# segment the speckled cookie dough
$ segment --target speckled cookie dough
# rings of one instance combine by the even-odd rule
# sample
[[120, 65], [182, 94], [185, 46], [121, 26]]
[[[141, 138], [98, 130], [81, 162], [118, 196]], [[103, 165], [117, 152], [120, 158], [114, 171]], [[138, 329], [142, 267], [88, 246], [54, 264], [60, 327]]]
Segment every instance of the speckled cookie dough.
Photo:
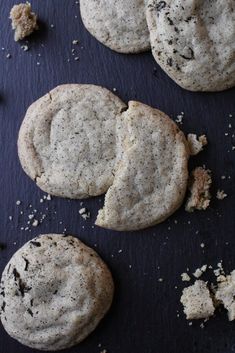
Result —
[[130, 101], [128, 110], [123, 112], [121, 122], [122, 128], [118, 129], [122, 137], [124, 154], [115, 175], [113, 183], [106, 194], [104, 208], [100, 210], [95, 224], [103, 227], [118, 230], [136, 230], [148, 227], [154, 225], [163, 221], [178, 209], [182, 203], [185, 195], [188, 179], [188, 165], [189, 149], [184, 135], [170, 118], [160, 111], [138, 102]]
[[115, 167], [118, 157], [116, 135], [116, 125], [119, 115], [127, 107], [120, 99], [109, 91], [99, 86], [89, 85], [68, 84], [59, 86], [38, 100], [29, 107], [20, 129], [18, 143], [18, 151], [21, 164], [24, 170], [37, 184], [42, 190], [52, 195], [71, 198], [84, 198], [99, 195], [107, 191], [108, 187], [112, 184]]
[[145, 6], [148, 0], [111, 0], [108, 2], [105, 0], [96, 1], [98, 0], [80, 0], [80, 6], [81, 16], [84, 24], [87, 29], [95, 38], [108, 47], [118, 52], [125, 53], [135, 53], [145, 51], [150, 49], [149, 33], [146, 21], [145, 12]]
[[110, 307], [112, 301], [114, 288], [112, 277], [107, 267], [95, 251], [86, 246], [75, 237], [56, 234], [47, 234], [35, 238], [27, 243], [15, 253], [7, 265], [2, 275], [0, 290], [0, 315], [2, 323], [9, 335], [25, 345], [36, 349], [53, 351], [67, 348], [76, 344], [83, 340], [93, 331]]
[[150, 39], [152, 48], [152, 52], [156, 61], [162, 68], [177, 84], [186, 89], [193, 91], [221, 91], [229, 88], [235, 86], [235, 0], [225, 0], [202, 1], [204, 0], [168, 0], [164, 1], [154, 0], [149, 0], [147, 10], [147, 20], [150, 33]]

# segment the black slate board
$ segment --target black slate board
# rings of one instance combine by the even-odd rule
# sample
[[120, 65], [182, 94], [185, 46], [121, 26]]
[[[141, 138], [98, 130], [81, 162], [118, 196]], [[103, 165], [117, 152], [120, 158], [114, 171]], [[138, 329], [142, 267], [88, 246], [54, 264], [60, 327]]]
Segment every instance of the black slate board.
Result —
[[[66, 352], [95, 353], [105, 348], [111, 353], [179, 353], [184, 352], [207, 353], [229, 353], [235, 351], [235, 323], [228, 323], [225, 312], [219, 313], [216, 318], [206, 323], [204, 329], [199, 328], [200, 322], [196, 322], [190, 327], [183, 314], [179, 299], [183, 285], [179, 276], [188, 267], [191, 271], [204, 264], [216, 265], [219, 260], [223, 259], [225, 268], [229, 271], [235, 268], [235, 236], [234, 160], [235, 152], [231, 150], [235, 140], [232, 136], [235, 130], [235, 89], [224, 92], [211, 94], [193, 93], [182, 90], [167, 77], [155, 62], [150, 53], [135, 55], [119, 55], [99, 44], [83, 27], [75, 0], [32, 0], [32, 6], [41, 19], [41, 30], [29, 39], [30, 50], [26, 53], [14, 41], [8, 17], [14, 0], [0, 0], [0, 222], [0, 242], [6, 245], [6, 249], [0, 252], [0, 270], [2, 271], [10, 257], [21, 245], [39, 233], [62, 232], [66, 228], [68, 233], [79, 236], [85, 243], [95, 248], [111, 268], [116, 284], [116, 295], [111, 311], [93, 334], [82, 343]], [[71, 82], [100, 84], [110, 89], [116, 88], [119, 96], [125, 101], [135, 99], [159, 108], [174, 118], [181, 112], [185, 113], [182, 128], [186, 132], [206, 133], [209, 140], [209, 147], [190, 162], [190, 167], [204, 164], [213, 171], [213, 196], [218, 188], [224, 189], [229, 196], [221, 202], [213, 198], [209, 211], [187, 214], [182, 208], [167, 221], [162, 224], [147, 230], [133, 233], [118, 233], [92, 227], [98, 210], [103, 201], [102, 197], [86, 200], [83, 204], [91, 211], [92, 219], [86, 222], [79, 216], [80, 202], [54, 198], [50, 201], [40, 203], [43, 194], [23, 172], [18, 161], [16, 144], [18, 131], [26, 109], [32, 102], [58, 84]], [[0, 353], [26, 353], [34, 351], [21, 345], [9, 337], [0, 326]], [[30, 232], [19, 229], [26, 226], [30, 205], [48, 216], [42, 224]], [[80, 46], [72, 46], [73, 39], [79, 39]], [[74, 57], [71, 52], [72, 48], [77, 49]], [[16, 200], [21, 200], [21, 206], [16, 205]], [[12, 58], [5, 58], [9, 52]], [[79, 62], [73, 59], [79, 55]], [[220, 179], [222, 175], [226, 176], [225, 180]], [[201, 249], [201, 242], [206, 246]]]

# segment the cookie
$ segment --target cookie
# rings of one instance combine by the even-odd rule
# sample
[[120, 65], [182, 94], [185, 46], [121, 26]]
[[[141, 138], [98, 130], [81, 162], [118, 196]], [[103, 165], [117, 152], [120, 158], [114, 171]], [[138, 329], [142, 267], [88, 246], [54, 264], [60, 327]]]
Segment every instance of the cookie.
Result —
[[71, 198], [84, 198], [99, 195], [105, 192], [112, 183], [117, 156], [116, 135], [116, 122], [120, 113], [126, 108], [125, 104], [116, 96], [109, 91], [99, 86], [89, 85], [69, 84], [59, 86], [38, 100], [29, 107], [20, 129], [18, 141], [18, 153], [23, 169], [37, 184], [42, 190], [52, 195]]
[[235, 4], [234, 0], [223, 1], [223, 0], [204, 1], [188, 0], [168, 0], [164, 1], [154, 0], [149, 0], [147, 8], [147, 21], [150, 33], [150, 39], [154, 58], [161, 67], [177, 84], [186, 89], [193, 91], [221, 91], [229, 88], [235, 86]]
[[83, 340], [93, 331], [110, 307], [112, 301], [114, 288], [112, 277], [107, 267], [98, 255], [75, 237], [56, 234], [40, 235], [28, 242], [14, 254], [2, 274], [0, 296], [0, 315], [2, 323], [9, 335], [23, 344], [36, 349], [52, 351], [64, 349], [72, 346]]
[[188, 177], [188, 165], [189, 149], [184, 135], [170, 118], [160, 111], [140, 103], [131, 101], [127, 111], [123, 112], [121, 119], [122, 129], [118, 129], [121, 134], [124, 153], [116, 171], [112, 186], [108, 190], [105, 197], [105, 204], [103, 209], [99, 211], [96, 223], [99, 226], [116, 230], [137, 230], [154, 225], [163, 221], [178, 209], [182, 203], [186, 192]]
[[80, 0], [80, 6], [81, 16], [85, 27], [97, 40], [115, 51], [123, 53], [136, 53], [145, 51], [150, 49], [149, 33], [145, 15], [145, 7], [147, 0], [110, 0], [107, 4], [107, 0]]

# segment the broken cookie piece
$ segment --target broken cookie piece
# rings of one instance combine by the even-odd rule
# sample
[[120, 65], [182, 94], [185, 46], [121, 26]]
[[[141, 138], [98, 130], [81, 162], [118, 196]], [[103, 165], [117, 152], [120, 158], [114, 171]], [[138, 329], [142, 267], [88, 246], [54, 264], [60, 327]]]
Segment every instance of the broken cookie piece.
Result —
[[227, 309], [228, 313], [228, 317], [229, 321], [233, 321], [235, 318], [235, 270], [231, 272], [231, 274], [225, 277], [225, 280], [218, 283], [218, 288], [216, 292], [215, 296], [218, 301], [223, 304], [223, 306]]
[[23, 39], [31, 34], [34, 30], [38, 29], [37, 20], [37, 15], [33, 12], [31, 10], [31, 4], [28, 2], [24, 3], [21, 3], [13, 6], [10, 12], [10, 18], [12, 21], [12, 29], [15, 30], [14, 38], [15, 42]]
[[189, 182], [189, 189], [191, 193], [191, 194], [186, 204], [185, 209], [188, 212], [192, 212], [196, 209], [197, 210], [204, 210], [209, 207], [211, 195], [209, 190], [212, 182], [212, 180], [210, 175], [210, 171], [202, 167], [198, 167], [192, 171]]
[[213, 315], [215, 310], [214, 304], [209, 291], [207, 287], [207, 283], [201, 280], [197, 280], [193, 285], [188, 287], [184, 289], [180, 300], [184, 307], [184, 312], [188, 320], [199, 319], [206, 319]]
[[189, 144], [190, 155], [194, 156], [195, 155], [196, 155], [202, 151], [203, 151], [203, 147], [207, 145], [207, 139], [206, 135], [202, 135], [198, 137], [197, 136], [196, 134], [188, 134], [187, 136], [188, 146]]

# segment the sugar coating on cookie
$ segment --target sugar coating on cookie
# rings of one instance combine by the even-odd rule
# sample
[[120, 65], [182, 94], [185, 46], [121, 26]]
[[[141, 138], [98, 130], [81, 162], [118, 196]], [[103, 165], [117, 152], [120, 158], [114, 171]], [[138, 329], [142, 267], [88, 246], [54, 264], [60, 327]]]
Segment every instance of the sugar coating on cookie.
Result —
[[147, 18], [153, 55], [157, 62], [162, 68], [177, 84], [186, 89], [194, 91], [221, 91], [229, 88], [235, 86], [235, 4], [234, 0], [216, 0], [212, 1], [194, 0], [167, 0], [163, 1], [155, 0], [149, 0], [147, 10]]
[[121, 119], [119, 119], [120, 127], [118, 131], [123, 148], [123, 154], [115, 175], [113, 183], [105, 195], [105, 201], [104, 208], [99, 211], [96, 224], [103, 227], [118, 230], [138, 230], [162, 222], [179, 208], [184, 198], [187, 186], [188, 178], [188, 162], [189, 152], [187, 143], [184, 135], [170, 118], [162, 112], [138, 102], [130, 101], [128, 110], [122, 113]]
[[36, 349], [53, 351], [67, 348], [80, 342], [92, 332], [108, 310], [112, 301], [114, 287], [112, 277], [106, 265], [94, 251], [85, 245], [75, 237], [55, 234], [47, 234], [35, 238], [27, 243], [15, 253], [7, 265], [2, 275], [0, 294], [0, 315], [2, 323], [9, 335], [25, 345]]
[[98, 0], [80, 0], [80, 9], [83, 22], [88, 31], [99, 41], [110, 48], [118, 52], [127, 53], [133, 53], [145, 51], [150, 49], [149, 33], [145, 15], [145, 6], [148, 0], [111, 0], [108, 2], [105, 0], [96, 1]]
[[184, 288], [183, 293], [180, 300], [184, 307], [184, 312], [188, 320], [199, 319], [206, 319], [214, 314], [215, 308], [208, 288], [206, 282], [201, 280], [197, 280], [194, 284], [186, 288]]
[[116, 138], [116, 124], [120, 113], [125, 109], [126, 105], [116, 96], [109, 91], [99, 86], [89, 85], [69, 84], [59, 86], [35, 102], [29, 107], [20, 129], [18, 141], [18, 151], [21, 164], [24, 170], [37, 184], [42, 190], [52, 195], [73, 198], [84, 198], [99, 195], [105, 192], [112, 183], [114, 171], [118, 156]]
[[28, 2], [24, 3], [21, 3], [13, 6], [10, 12], [10, 18], [12, 21], [12, 27], [15, 31], [14, 37], [15, 41], [18, 41], [23, 39], [31, 34], [34, 30], [38, 29], [37, 20], [37, 16], [31, 9], [31, 4]]

